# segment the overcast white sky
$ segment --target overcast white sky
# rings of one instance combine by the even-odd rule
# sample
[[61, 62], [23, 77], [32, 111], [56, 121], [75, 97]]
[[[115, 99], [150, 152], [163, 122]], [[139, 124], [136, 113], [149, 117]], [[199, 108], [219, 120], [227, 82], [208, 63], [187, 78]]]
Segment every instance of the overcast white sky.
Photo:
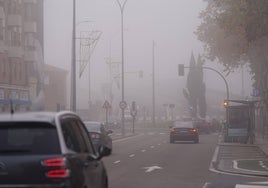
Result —
[[[156, 75], [157, 88], [160, 90], [166, 90], [165, 93], [159, 91], [159, 95], [170, 100], [177, 100], [176, 95], [182, 92], [180, 88], [185, 87], [185, 78], [178, 77], [177, 72], [177, 68], [178, 64], [189, 64], [191, 52], [193, 52], [197, 59], [198, 54], [203, 52], [202, 45], [193, 33], [196, 29], [200, 22], [198, 17], [201, 10], [205, 8], [206, 4], [201, 0], [128, 0], [124, 11], [125, 45], [125, 71], [130, 72], [144, 70], [144, 76], [142, 80], [133, 75], [126, 76], [125, 86], [127, 100], [136, 100], [132, 91], [136, 91], [139, 96], [142, 90], [144, 94], [149, 92], [151, 87], [152, 59], [152, 41], [154, 40], [156, 44], [155, 51]], [[121, 61], [120, 10], [115, 0], [76, 0], [77, 8], [77, 22], [88, 20], [93, 21], [89, 23], [82, 23], [77, 26], [77, 35], [84, 30], [98, 30], [103, 32], [91, 59], [91, 65], [92, 99], [105, 99], [102, 90], [102, 84], [108, 81], [108, 68], [105, 61], [111, 53], [112, 61]], [[45, 0], [45, 62], [65, 69], [69, 70], [71, 63], [72, 10], [72, 0]], [[78, 95], [79, 97], [78, 106], [84, 107], [86, 104], [88, 89], [87, 90], [88, 71], [86, 70], [81, 79], [78, 79]], [[225, 86], [223, 81], [214, 73], [208, 73], [205, 77], [207, 88], [219, 89], [225, 92]], [[235, 93], [241, 93], [241, 73], [227, 77], [231, 91]], [[246, 79], [245, 84], [246, 94], [250, 95], [250, 80]], [[221, 67], [213, 64], [206, 64], [209, 66], [213, 66], [221, 71]]]

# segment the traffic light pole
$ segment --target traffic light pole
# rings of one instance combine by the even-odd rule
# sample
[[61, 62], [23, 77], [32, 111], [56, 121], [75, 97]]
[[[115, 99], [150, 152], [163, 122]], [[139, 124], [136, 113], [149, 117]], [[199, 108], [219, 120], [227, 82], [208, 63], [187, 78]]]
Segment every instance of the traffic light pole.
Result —
[[[202, 69], [204, 69], [211, 70], [215, 72], [219, 75], [220, 75], [220, 77], [224, 80], [226, 87], [226, 100], [229, 101], [229, 87], [227, 81], [223, 75], [218, 71], [217, 70], [210, 67], [204, 67], [203, 65]], [[189, 68], [189, 69], [192, 67], [184, 66], [183, 64], [179, 64], [179, 75], [183, 75], [184, 73], [184, 68]]]

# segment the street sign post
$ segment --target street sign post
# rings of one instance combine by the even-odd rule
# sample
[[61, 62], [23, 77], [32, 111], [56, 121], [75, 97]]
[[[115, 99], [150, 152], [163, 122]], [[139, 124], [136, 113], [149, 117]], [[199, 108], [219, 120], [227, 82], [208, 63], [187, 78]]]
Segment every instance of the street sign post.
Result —
[[132, 123], [133, 126], [132, 130], [133, 134], [135, 131], [134, 126], [135, 128], [135, 120], [137, 113], [136, 104], [134, 100], [132, 103], [130, 114], [131, 113], [132, 118], [133, 122], [132, 121], [133, 125]]
[[119, 105], [121, 109], [125, 109], [127, 107], [127, 103], [125, 101], [121, 101]]
[[110, 103], [106, 100], [103, 105], [103, 107], [106, 111], [106, 125], [108, 125], [108, 112], [111, 107]]

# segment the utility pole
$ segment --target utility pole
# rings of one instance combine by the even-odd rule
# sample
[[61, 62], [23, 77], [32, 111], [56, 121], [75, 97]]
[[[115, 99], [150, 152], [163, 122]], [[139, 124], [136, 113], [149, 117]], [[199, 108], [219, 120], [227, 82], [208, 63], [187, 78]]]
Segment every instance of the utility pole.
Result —
[[70, 102], [70, 109], [75, 112], [76, 112], [76, 0], [73, 0], [73, 25], [72, 42], [72, 56], [71, 73], [71, 81]]
[[155, 43], [153, 40], [152, 49], [152, 121], [154, 127], [155, 125]]
[[[117, 0], [117, 2], [120, 8], [121, 18], [121, 47], [122, 47], [121, 51], [122, 55], [121, 53], [122, 61], [121, 59], [122, 67], [122, 97], [121, 102], [125, 104], [124, 89], [124, 31], [123, 22], [124, 24], [123, 20], [124, 16], [123, 17], [124, 10], [127, 0], [126, 0], [121, 4], [119, 0]], [[123, 105], [121, 108], [122, 112], [122, 134], [125, 135], [125, 106], [127, 105]]]

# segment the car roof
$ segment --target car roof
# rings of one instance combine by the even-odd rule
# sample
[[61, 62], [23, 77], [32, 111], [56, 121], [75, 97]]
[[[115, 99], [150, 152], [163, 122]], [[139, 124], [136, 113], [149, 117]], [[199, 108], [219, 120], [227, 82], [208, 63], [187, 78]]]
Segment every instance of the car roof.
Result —
[[37, 112], [20, 112], [12, 114], [10, 113], [0, 114], [0, 122], [19, 122], [17, 121], [26, 122], [30, 122], [28, 121], [35, 122], [46, 122], [50, 123], [54, 122], [57, 117], [58, 116], [66, 114], [74, 114], [76, 113], [64, 111], [60, 112], [51, 112], [43, 111], [39, 111]]
[[96, 121], [84, 121], [85, 124], [90, 124], [101, 125], [103, 123]]

